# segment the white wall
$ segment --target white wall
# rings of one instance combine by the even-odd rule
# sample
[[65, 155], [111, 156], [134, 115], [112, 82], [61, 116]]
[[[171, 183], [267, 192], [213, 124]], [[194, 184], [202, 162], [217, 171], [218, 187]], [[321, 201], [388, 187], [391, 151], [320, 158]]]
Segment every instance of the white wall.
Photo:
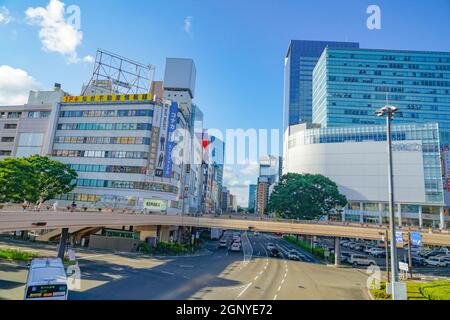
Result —
[[[371, 201], [377, 202], [388, 201], [387, 161], [386, 142], [350, 142], [348, 143], [338, 143], [305, 145], [299, 144], [288, 150], [286, 163], [285, 172], [323, 174], [337, 183], [341, 192], [347, 196], [348, 200]], [[393, 157], [394, 163], [394, 189], [396, 202], [417, 203], [425, 203], [425, 193], [423, 161], [422, 151], [394, 151]], [[421, 144], [421, 141], [408, 141], [401, 144]]]

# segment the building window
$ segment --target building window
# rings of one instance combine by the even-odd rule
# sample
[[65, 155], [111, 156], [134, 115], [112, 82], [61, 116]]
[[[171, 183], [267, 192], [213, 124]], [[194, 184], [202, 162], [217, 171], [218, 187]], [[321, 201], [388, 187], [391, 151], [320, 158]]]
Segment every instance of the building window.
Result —
[[40, 133], [22, 133], [19, 138], [18, 149], [17, 147], [16, 157], [20, 158], [21, 157], [27, 157], [41, 153], [42, 146], [43, 144], [44, 134]]
[[0, 150], [0, 156], [9, 156], [11, 155], [11, 151], [9, 150]]
[[39, 116], [39, 112], [28, 112], [28, 118], [38, 118]]
[[17, 128], [17, 124], [5, 124], [4, 127], [4, 129], [15, 129]]
[[14, 137], [2, 137], [1, 140], [1, 142], [12, 142], [14, 141]]

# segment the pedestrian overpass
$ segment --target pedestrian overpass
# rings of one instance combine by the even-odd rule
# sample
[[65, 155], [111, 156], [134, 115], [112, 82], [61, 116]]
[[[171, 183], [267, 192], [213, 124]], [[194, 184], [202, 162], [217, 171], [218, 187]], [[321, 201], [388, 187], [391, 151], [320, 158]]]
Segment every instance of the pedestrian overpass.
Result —
[[[185, 226], [194, 227], [217, 228], [232, 230], [255, 230], [261, 232], [277, 232], [293, 234], [335, 237], [343, 237], [373, 240], [381, 240], [387, 232], [386, 226], [340, 222], [318, 221], [305, 221], [273, 219], [239, 216], [198, 216], [147, 214], [113, 213], [105, 212], [75, 212], [59, 211], [55, 212], [11, 211], [0, 211], [0, 232], [77, 228], [112, 227], [133, 226], [133, 227], [154, 225], [167, 226]], [[422, 233], [422, 242], [429, 245], [450, 246], [450, 233], [446, 230], [422, 231], [424, 230], [410, 229]]]

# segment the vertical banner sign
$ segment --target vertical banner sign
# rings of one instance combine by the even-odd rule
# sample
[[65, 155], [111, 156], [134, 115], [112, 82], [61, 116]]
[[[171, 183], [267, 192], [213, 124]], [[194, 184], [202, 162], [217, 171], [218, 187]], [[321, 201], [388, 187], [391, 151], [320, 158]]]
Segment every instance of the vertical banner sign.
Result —
[[413, 246], [422, 246], [422, 237], [421, 233], [417, 232], [411, 232], [411, 242]]
[[398, 244], [402, 244], [403, 242], [403, 236], [402, 231], [396, 231], [395, 234], [396, 243]]
[[162, 107], [161, 119], [161, 123], [159, 133], [158, 142], [157, 140], [158, 146], [156, 154], [156, 163], [155, 176], [159, 177], [163, 177], [164, 161], [166, 151], [168, 124], [168, 107], [164, 104]]
[[149, 167], [148, 165], [149, 172], [153, 173], [155, 169], [157, 156], [158, 156], [158, 152], [159, 137], [161, 122], [161, 112], [162, 114], [161, 106], [155, 104], [154, 108], [151, 137], [151, 142], [149, 162]]
[[444, 149], [443, 154], [443, 162], [444, 178], [445, 184], [446, 182], [445, 189], [448, 191], [450, 191], [450, 152], [448, 149]]
[[172, 103], [170, 107], [168, 123], [167, 138], [167, 145], [165, 158], [164, 173], [163, 177], [170, 178], [171, 176], [173, 159], [172, 156], [172, 152], [175, 145], [174, 138], [174, 133], [176, 129], [178, 112], [178, 107], [177, 103]]

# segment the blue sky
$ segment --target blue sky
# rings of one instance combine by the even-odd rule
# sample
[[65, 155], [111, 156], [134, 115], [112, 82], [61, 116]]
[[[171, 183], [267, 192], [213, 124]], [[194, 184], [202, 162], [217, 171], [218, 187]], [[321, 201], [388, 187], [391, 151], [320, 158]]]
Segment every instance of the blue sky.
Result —
[[[444, 0], [422, 1], [378, 1], [352, 0], [332, 1], [266, 0], [131, 0], [127, 1], [111, 0], [63, 0], [66, 5], [78, 5], [81, 10], [81, 30], [83, 38], [75, 48], [79, 60], [88, 55], [95, 56], [96, 49], [100, 47], [144, 63], [150, 63], [156, 66], [156, 79], [163, 77], [165, 57], [180, 57], [193, 58], [197, 66], [196, 103], [204, 110], [206, 126], [223, 130], [227, 128], [282, 128], [283, 74], [284, 56], [290, 39], [298, 39], [348, 41], [359, 41], [362, 48], [378, 48], [450, 51], [450, 1]], [[34, 1], [0, 0], [0, 65], [22, 70], [34, 79], [30, 84], [45, 89], [51, 88], [54, 82], [61, 82], [64, 89], [73, 94], [78, 94], [82, 83], [88, 81], [93, 64], [85, 62], [69, 63], [68, 54], [45, 50], [38, 34], [42, 26], [27, 23], [25, 11], [29, 8], [46, 7], [50, 0]], [[239, 167], [228, 170], [226, 177], [229, 181], [233, 180], [236, 192], [242, 192], [249, 181], [254, 181], [255, 169], [247, 168], [246, 174], [239, 174]], [[382, 30], [369, 30], [366, 26], [366, 9], [371, 3], [381, 7]], [[243, 192], [238, 200], [243, 205], [247, 195]], [[2, 12], [11, 18], [2, 21]], [[0, 101], [2, 83], [0, 79]], [[190, 20], [190, 28], [185, 24]]]

